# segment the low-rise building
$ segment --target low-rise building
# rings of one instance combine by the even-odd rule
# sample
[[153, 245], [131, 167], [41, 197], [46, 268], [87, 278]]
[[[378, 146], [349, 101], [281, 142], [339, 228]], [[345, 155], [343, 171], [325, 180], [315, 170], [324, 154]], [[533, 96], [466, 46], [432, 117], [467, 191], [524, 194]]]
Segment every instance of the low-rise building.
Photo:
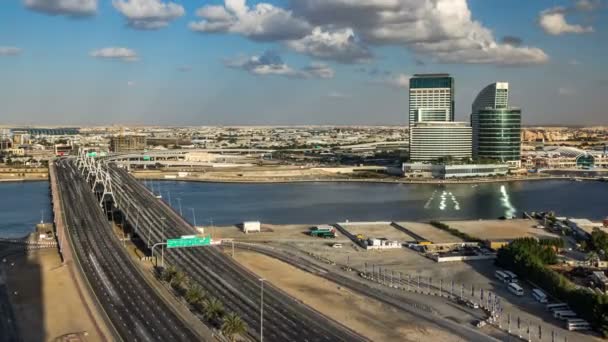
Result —
[[503, 176], [509, 172], [509, 164], [468, 164], [456, 165], [436, 164], [414, 163], [403, 163], [403, 172], [405, 177], [417, 177], [446, 179], [453, 178], [476, 177]]

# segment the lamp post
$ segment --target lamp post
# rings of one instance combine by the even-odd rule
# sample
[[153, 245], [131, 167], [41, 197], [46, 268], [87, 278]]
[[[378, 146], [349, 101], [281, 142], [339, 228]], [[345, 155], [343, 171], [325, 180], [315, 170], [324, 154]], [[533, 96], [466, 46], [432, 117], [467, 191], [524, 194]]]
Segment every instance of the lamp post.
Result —
[[181, 201], [181, 198], [178, 197], [177, 199], [179, 207], [180, 216], [183, 216]]
[[193, 220], [193, 224], [196, 229], [196, 219], [195, 210], [194, 208], [190, 208], [191, 212], [192, 212]]
[[265, 279], [263, 278], [259, 278], [261, 289], [260, 298], [261, 302], [260, 307], [260, 342], [263, 342], [263, 316], [264, 310], [263, 312], [264, 302], [264, 283]]

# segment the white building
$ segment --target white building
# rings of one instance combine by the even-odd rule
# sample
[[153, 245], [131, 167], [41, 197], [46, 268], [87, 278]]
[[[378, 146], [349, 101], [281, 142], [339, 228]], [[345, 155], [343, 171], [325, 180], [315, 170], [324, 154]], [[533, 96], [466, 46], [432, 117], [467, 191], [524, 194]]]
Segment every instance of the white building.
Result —
[[507, 174], [509, 170], [509, 164], [473, 164], [451, 165], [440, 164], [418, 163], [403, 163], [403, 173], [405, 177], [417, 177], [446, 179], [453, 178], [476, 177], [503, 176]]
[[409, 125], [411, 129], [417, 122], [438, 121], [454, 121], [454, 79], [447, 74], [418, 74], [410, 79], [409, 102]]
[[261, 222], [257, 221], [249, 221], [243, 223], [243, 232], [247, 234], [253, 232], [261, 232]]
[[472, 129], [468, 123], [464, 122], [418, 122], [410, 131], [410, 160], [415, 162], [418, 161], [435, 161], [439, 159], [448, 157], [457, 160], [472, 159]]

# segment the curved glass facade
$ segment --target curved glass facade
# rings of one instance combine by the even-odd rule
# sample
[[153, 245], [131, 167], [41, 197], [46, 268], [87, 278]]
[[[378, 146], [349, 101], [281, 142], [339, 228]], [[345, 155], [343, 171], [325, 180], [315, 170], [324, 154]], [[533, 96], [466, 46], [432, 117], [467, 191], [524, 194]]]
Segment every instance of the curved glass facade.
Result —
[[481, 159], [490, 159], [505, 162], [511, 161], [516, 162], [520, 161], [521, 157], [521, 109], [514, 108], [496, 109], [487, 108], [478, 110], [477, 112], [472, 114], [473, 138], [473, 152], [474, 158]]

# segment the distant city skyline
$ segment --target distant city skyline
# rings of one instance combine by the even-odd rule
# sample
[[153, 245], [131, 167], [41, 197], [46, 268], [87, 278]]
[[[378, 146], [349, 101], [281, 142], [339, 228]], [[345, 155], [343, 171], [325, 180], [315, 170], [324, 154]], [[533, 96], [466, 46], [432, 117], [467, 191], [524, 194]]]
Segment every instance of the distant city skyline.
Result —
[[0, 6], [0, 125], [240, 125], [408, 125], [408, 88], [410, 76], [419, 73], [449, 73], [455, 80], [455, 121], [468, 121], [475, 96], [484, 86], [500, 80], [511, 84], [510, 102], [523, 108], [523, 125], [608, 125], [605, 97], [608, 92], [608, 70], [603, 63], [608, 55], [608, 0], [517, 0], [506, 2], [478, 0], [380, 0], [372, 2], [335, 0], [202, 1], [128, 0], [101, 1], [35, 0], [6, 0]]

